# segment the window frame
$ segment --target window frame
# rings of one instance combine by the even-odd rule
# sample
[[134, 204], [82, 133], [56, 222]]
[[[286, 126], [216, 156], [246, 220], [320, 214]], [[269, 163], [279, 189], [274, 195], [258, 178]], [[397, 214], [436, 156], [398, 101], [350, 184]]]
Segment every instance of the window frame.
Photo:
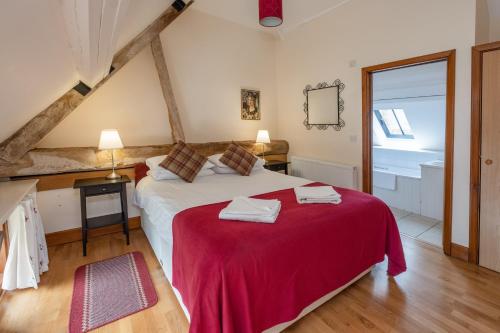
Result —
[[[387, 138], [392, 139], [413, 139], [415, 138], [413, 134], [406, 134], [402, 126], [395, 111], [397, 109], [382, 109], [385, 110], [390, 110], [396, 122], [399, 127], [399, 129], [402, 134], [393, 134], [389, 129], [384, 118], [384, 117], [379, 109], [374, 109], [374, 113], [385, 134]], [[402, 110], [406, 118], [406, 114], [404, 110], [405, 109], [399, 109], [397, 110]]]

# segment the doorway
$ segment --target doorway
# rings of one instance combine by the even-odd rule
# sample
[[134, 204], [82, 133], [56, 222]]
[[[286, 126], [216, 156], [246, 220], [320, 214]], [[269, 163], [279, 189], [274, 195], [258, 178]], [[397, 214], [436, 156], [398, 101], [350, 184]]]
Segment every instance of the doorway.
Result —
[[[426, 231], [436, 227], [433, 232], [434, 243], [442, 246], [444, 252], [450, 256], [452, 250], [451, 239], [453, 149], [454, 108], [455, 90], [455, 50], [439, 53], [363, 68], [362, 72], [363, 98], [362, 118], [363, 134], [363, 191], [378, 196], [393, 206], [396, 218], [413, 225], [405, 231], [401, 224], [399, 228], [417, 239]], [[436, 149], [422, 149], [419, 145], [429, 146], [429, 142], [425, 142], [431, 127], [437, 132]], [[426, 127], [424, 113], [441, 107], [441, 114]], [[418, 87], [418, 79], [435, 82], [442, 87]], [[436, 232], [442, 240], [436, 240]], [[432, 182], [441, 185], [432, 187]]]

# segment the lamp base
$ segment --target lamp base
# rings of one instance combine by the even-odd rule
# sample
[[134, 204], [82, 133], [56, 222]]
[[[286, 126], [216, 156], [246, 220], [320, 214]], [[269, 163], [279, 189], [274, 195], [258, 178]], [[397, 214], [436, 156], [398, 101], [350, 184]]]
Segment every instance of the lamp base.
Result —
[[122, 176], [113, 171], [113, 172], [105, 177], [107, 179], [111, 179], [109, 180], [116, 179], [120, 179]]

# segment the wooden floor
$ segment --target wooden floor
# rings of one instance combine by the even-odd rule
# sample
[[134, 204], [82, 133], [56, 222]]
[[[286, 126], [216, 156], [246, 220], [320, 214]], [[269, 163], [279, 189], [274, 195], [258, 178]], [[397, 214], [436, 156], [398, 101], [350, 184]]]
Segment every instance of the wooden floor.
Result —
[[[444, 255], [436, 248], [405, 237], [404, 245], [409, 270], [396, 278], [388, 278], [385, 273], [386, 264], [380, 264], [369, 274], [330, 301], [289, 328], [287, 332], [458, 332], [500, 332], [500, 275]], [[80, 265], [118, 255], [130, 251], [143, 251], [159, 297], [158, 305], [118, 321], [95, 331], [100, 332], [187, 332], [188, 324], [156, 259], [143, 232], [137, 229], [131, 233], [131, 246], [125, 246], [121, 233], [90, 239], [87, 258], [81, 257], [81, 243], [61, 245], [49, 249], [50, 261], [50, 271], [43, 275], [39, 290], [24, 290], [6, 293], [0, 301], [0, 332], [66, 332], [71, 300], [74, 270]]]

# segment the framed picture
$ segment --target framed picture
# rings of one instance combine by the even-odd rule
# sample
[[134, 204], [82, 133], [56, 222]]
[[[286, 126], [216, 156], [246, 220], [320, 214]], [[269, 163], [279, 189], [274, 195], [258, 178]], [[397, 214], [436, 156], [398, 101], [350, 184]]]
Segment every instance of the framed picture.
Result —
[[260, 91], [251, 90], [245, 89], [241, 89], [241, 120], [261, 120], [260, 99]]

